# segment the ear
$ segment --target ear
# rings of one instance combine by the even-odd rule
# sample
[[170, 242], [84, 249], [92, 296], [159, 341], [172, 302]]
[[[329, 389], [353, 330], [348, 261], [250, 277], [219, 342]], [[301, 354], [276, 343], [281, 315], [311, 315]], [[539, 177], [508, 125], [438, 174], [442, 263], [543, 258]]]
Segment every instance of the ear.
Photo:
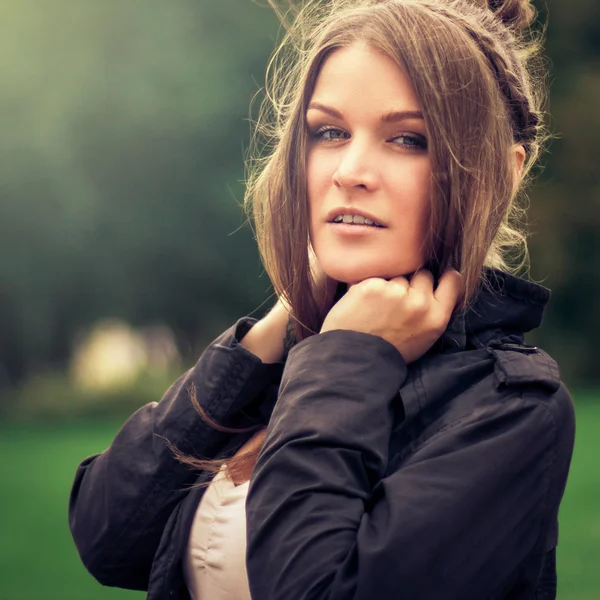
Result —
[[515, 164], [515, 184], [517, 187], [521, 179], [524, 164], [526, 156], [526, 152], [523, 145], [519, 144], [513, 145], [513, 149]]
[[511, 151], [514, 159], [514, 168], [513, 191], [513, 196], [519, 188], [523, 171], [523, 168], [526, 156], [526, 152], [523, 145], [519, 144], [514, 144]]

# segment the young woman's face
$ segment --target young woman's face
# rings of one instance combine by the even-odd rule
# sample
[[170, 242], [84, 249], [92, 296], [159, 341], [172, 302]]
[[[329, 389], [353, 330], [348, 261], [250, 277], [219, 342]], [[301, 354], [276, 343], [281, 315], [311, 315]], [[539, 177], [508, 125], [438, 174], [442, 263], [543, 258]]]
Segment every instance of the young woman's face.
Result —
[[313, 248], [321, 266], [328, 276], [338, 281], [355, 283], [370, 277], [389, 278], [410, 273], [425, 263], [423, 243], [428, 227], [431, 169], [427, 147], [426, 128], [412, 83], [392, 59], [365, 45], [357, 43], [333, 52], [326, 60], [320, 72], [306, 115], [308, 127], [307, 186], [310, 211], [310, 235]]

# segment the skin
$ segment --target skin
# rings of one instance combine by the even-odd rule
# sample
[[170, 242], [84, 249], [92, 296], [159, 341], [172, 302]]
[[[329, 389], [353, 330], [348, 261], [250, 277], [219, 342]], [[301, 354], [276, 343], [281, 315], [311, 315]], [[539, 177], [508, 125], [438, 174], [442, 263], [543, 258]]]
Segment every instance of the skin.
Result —
[[[423, 241], [427, 232], [431, 181], [431, 169], [427, 146], [427, 133], [419, 102], [411, 82], [393, 60], [363, 44], [357, 43], [336, 51], [326, 60], [318, 77], [306, 116], [310, 142], [307, 159], [307, 181], [311, 242], [322, 269], [334, 280], [354, 284], [370, 277], [392, 278], [416, 271], [424, 262]], [[331, 223], [332, 213], [368, 213], [382, 228]], [[390, 114], [397, 114], [393, 120], [382, 120]]]

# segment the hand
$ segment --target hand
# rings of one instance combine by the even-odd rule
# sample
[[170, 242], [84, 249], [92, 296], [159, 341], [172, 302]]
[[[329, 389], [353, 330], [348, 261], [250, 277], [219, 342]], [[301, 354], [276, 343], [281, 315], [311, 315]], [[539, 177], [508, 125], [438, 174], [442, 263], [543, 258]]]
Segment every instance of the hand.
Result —
[[346, 295], [334, 305], [324, 321], [321, 333], [332, 330], [352, 330], [379, 336], [394, 345], [408, 364], [422, 356], [445, 331], [462, 288], [461, 276], [456, 270], [448, 270], [443, 274], [436, 289], [433, 289], [434, 282], [432, 274], [426, 270], [420, 270], [412, 277], [410, 283], [406, 277], [397, 277], [388, 281], [380, 278], [370, 278], [350, 287]]
[[[280, 296], [272, 310], [249, 330], [241, 341], [242, 345], [266, 363], [274, 363], [286, 358], [287, 354], [296, 342], [294, 330], [294, 319], [290, 316], [291, 310], [288, 302]], [[310, 267], [313, 280], [313, 291], [315, 298], [324, 314], [328, 311], [334, 299], [337, 282], [328, 277], [322, 269], [313, 250], [309, 248]]]

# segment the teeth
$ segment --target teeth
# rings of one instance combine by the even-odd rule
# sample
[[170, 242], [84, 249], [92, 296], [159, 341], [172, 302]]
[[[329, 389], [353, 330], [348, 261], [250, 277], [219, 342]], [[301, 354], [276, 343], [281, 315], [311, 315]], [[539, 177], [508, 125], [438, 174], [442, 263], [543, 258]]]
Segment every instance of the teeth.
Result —
[[380, 227], [377, 223], [368, 218], [362, 216], [362, 215], [342, 214], [333, 218], [333, 222], [335, 223], [356, 224], [373, 226]]

